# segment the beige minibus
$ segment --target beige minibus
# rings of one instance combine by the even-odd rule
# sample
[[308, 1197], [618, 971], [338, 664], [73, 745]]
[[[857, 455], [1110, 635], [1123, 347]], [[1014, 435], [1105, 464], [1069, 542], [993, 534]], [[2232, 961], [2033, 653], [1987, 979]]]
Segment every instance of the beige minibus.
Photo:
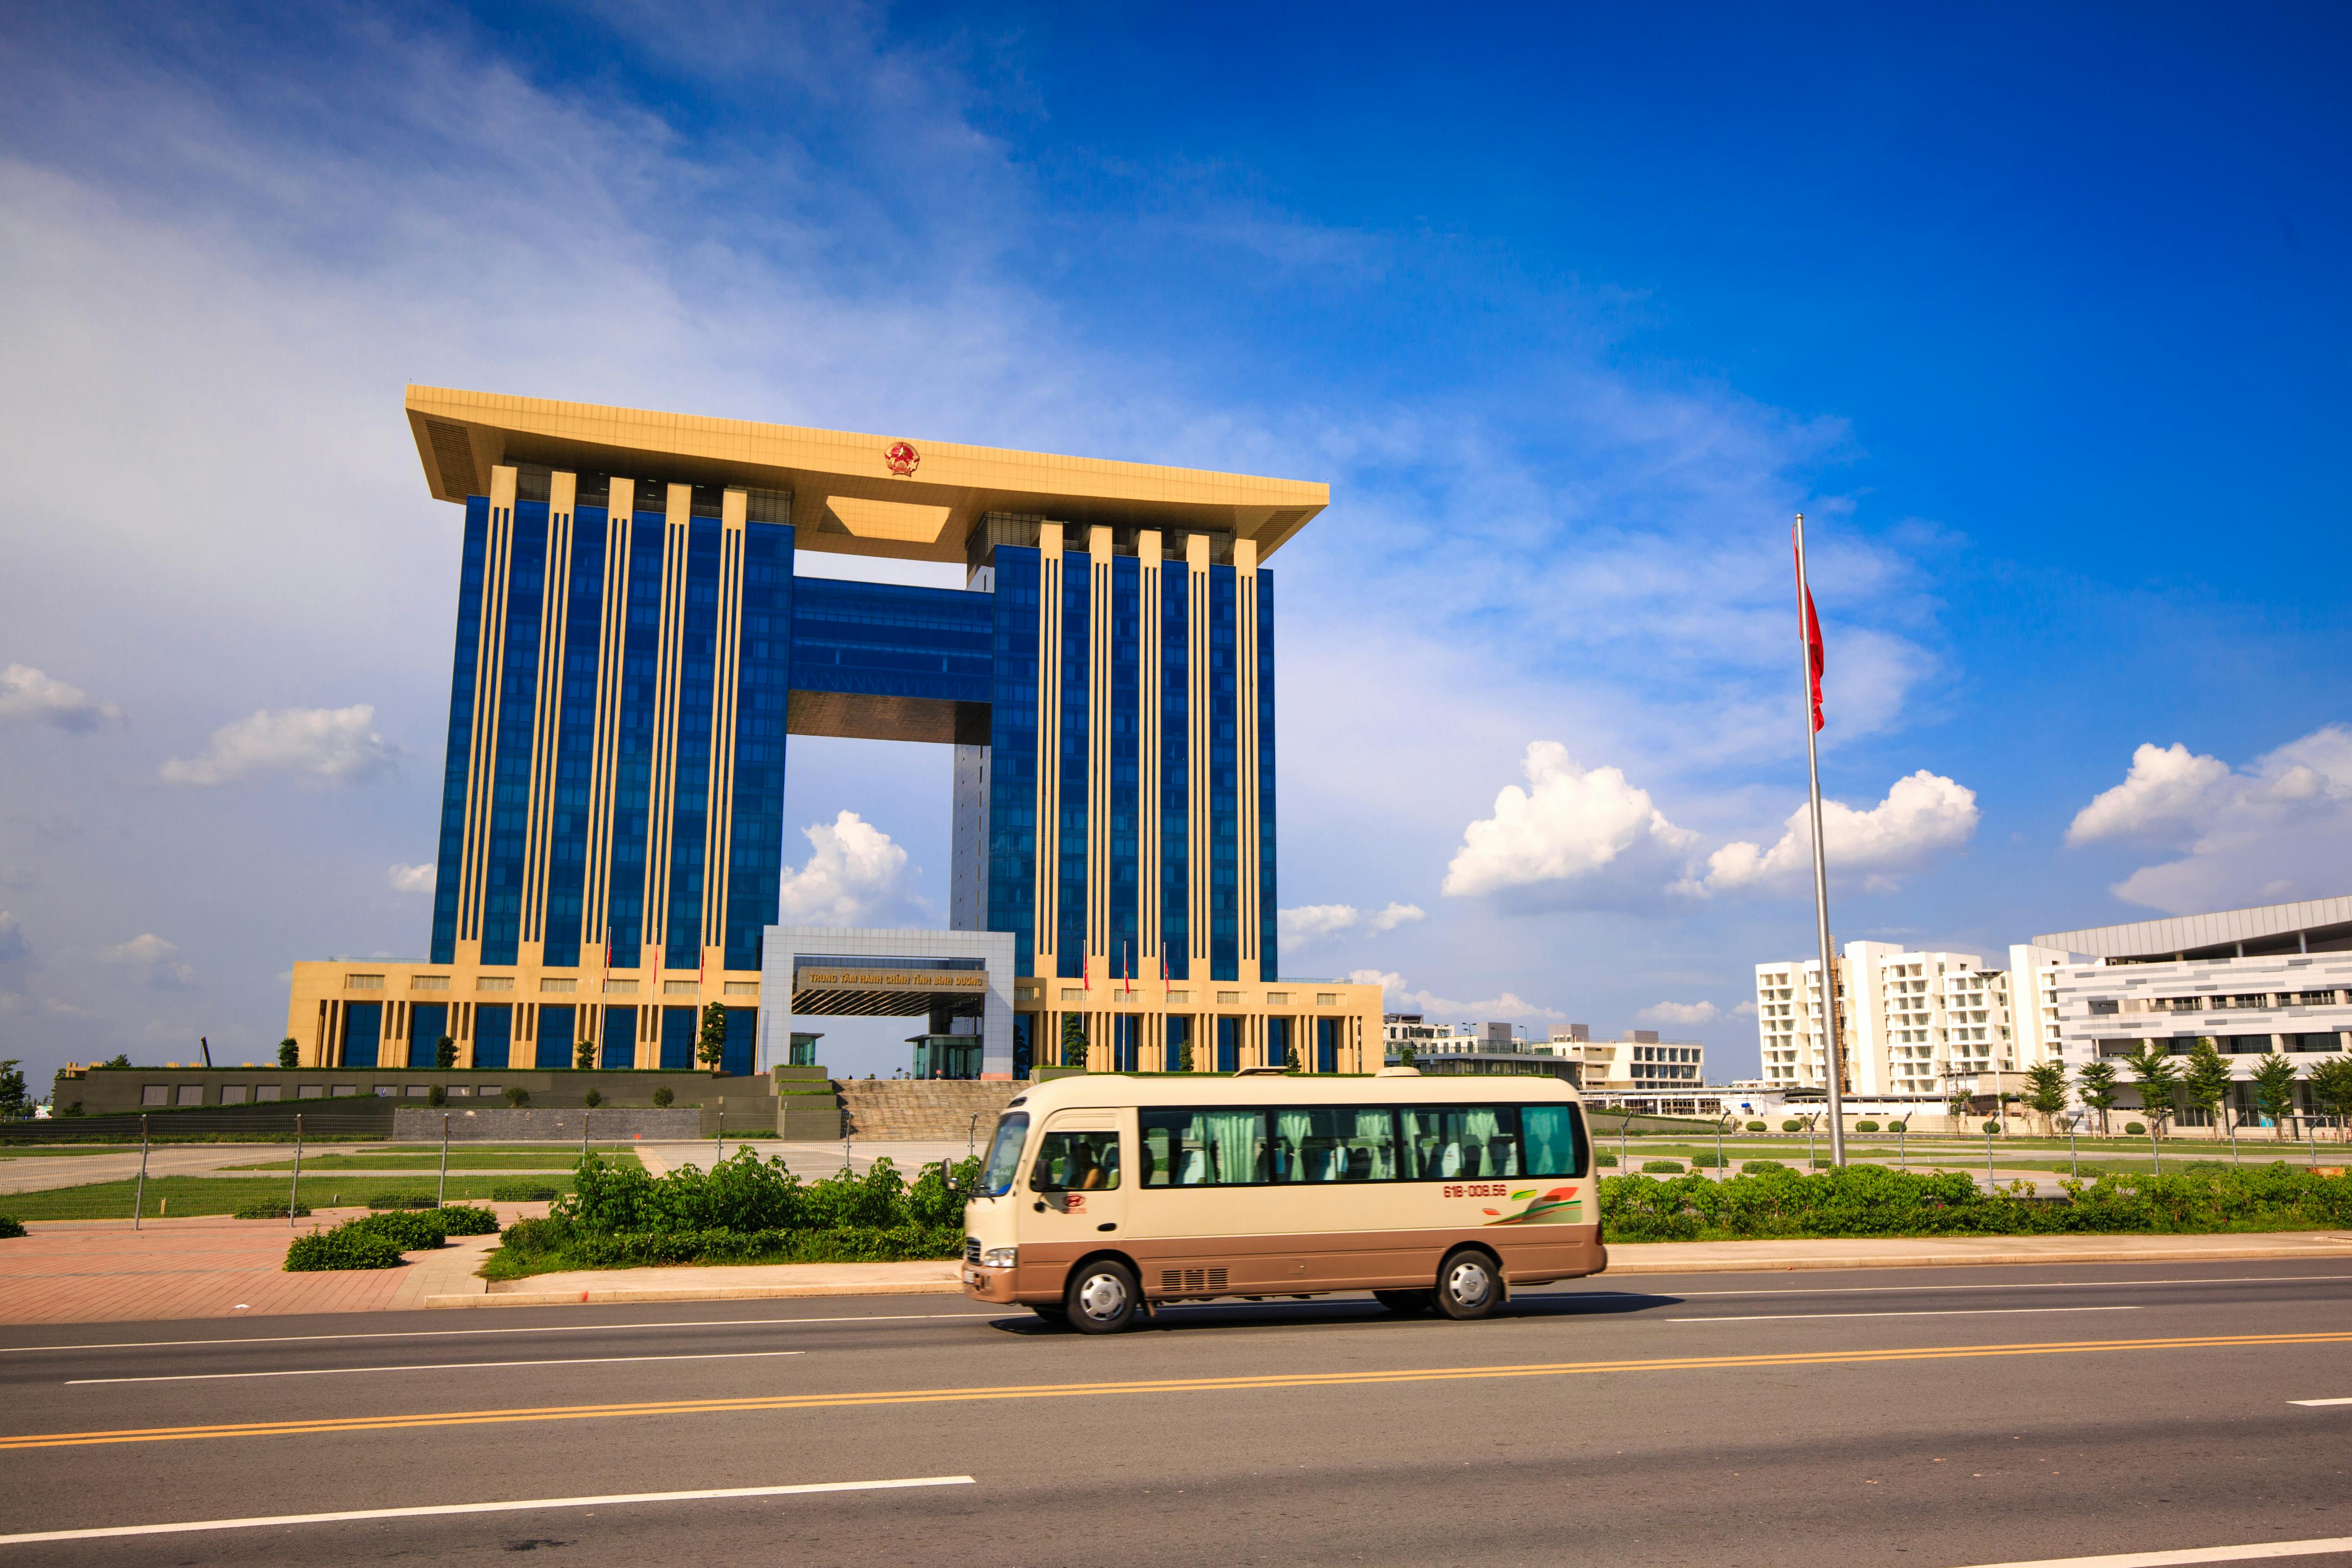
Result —
[[1326, 1078], [1251, 1068], [1233, 1077], [1081, 1075], [1039, 1083], [1009, 1102], [965, 1213], [964, 1289], [978, 1300], [1021, 1305], [1088, 1332], [1118, 1331], [1161, 1302], [1370, 1290], [1390, 1310], [1472, 1319], [1492, 1313], [1511, 1289], [1598, 1273], [1607, 1266], [1589, 1136], [1576, 1090], [1551, 1077], [1424, 1076], [1412, 1068], [1387, 1068], [1369, 1078]]

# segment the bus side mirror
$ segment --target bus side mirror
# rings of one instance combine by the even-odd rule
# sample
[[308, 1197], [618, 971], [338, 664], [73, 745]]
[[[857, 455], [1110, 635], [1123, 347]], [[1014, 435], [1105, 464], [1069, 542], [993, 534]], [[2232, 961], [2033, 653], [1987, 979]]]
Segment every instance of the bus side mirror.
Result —
[[1029, 1184], [1032, 1190], [1039, 1193], [1059, 1190], [1051, 1179], [1048, 1162], [1041, 1156], [1034, 1164], [1031, 1172]]

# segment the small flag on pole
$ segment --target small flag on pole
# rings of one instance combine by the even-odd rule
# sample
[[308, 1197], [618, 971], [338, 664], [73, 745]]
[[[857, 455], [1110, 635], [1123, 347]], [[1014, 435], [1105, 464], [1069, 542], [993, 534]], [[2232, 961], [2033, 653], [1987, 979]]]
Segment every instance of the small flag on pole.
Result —
[[1824, 648], [1816, 609], [1803, 571], [1801, 553], [1797, 558], [1800, 588], [1802, 600], [1803, 624], [1801, 631], [1805, 645], [1808, 667], [1811, 729], [1817, 732], [1824, 727], [1822, 684], [1825, 665]]

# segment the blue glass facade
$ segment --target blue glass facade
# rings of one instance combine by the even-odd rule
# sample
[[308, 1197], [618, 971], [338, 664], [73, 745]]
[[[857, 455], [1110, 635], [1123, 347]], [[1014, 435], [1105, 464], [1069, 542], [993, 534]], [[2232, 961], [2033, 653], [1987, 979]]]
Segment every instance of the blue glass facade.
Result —
[[448, 1006], [445, 1004], [418, 1004], [412, 1009], [406, 1065], [412, 1068], [428, 1068], [436, 1066], [439, 1039], [449, 1032], [447, 1026]]
[[634, 1053], [637, 1010], [635, 1005], [606, 1005], [603, 1009], [603, 1031], [599, 1046], [598, 1067], [608, 1069], [625, 1069], [635, 1067]]
[[544, 501], [520, 501], [515, 507], [504, 609], [505, 638], [496, 677], [497, 712], [480, 925], [482, 963], [505, 965], [518, 961], [526, 876], [526, 847], [533, 743], [536, 738], [542, 595], [547, 578], [548, 509]]
[[1163, 570], [1161, 581], [1161, 692], [1160, 838], [1160, 942], [1168, 977], [1189, 980], [1191, 950], [1190, 890], [1190, 655], [1188, 635], [1191, 593], [1189, 574], [1181, 570]]
[[444, 795], [438, 844], [434, 922], [429, 952], [432, 963], [450, 963], [455, 958], [466, 808], [468, 788], [476, 669], [479, 651], [481, 595], [489, 541], [489, 510], [487, 497], [474, 497], [467, 501], [463, 538], [451, 700], [444, 775]]
[[1034, 973], [1035, 878], [1039, 826], [1036, 805], [1039, 689], [1038, 635], [1040, 555], [1035, 549], [1002, 545], [995, 551], [991, 608], [992, 688], [986, 882], [990, 929], [1014, 932], [1016, 973]]
[[1264, 979], [1278, 976], [1276, 804], [1276, 720], [1274, 636], [1275, 605], [1272, 572], [1262, 569], [1255, 574], [1256, 718], [1259, 886], [1258, 889], [1260, 974]]
[[[1138, 979], [1139, 904], [1140, 681], [1141, 631], [1140, 561], [1129, 555], [1113, 559], [1109, 574], [1109, 741], [1105, 799], [1108, 814], [1108, 921], [1105, 949], [1112, 975]], [[1124, 1047], [1131, 1058], [1132, 1043]]]
[[680, 1007], [671, 1006], [661, 1010], [658, 1064], [662, 1068], [676, 1070], [691, 1069], [695, 1065], [695, 1047], [698, 1030], [697, 1010], [692, 1006]]
[[987, 595], [964, 591], [807, 577], [799, 580], [793, 612], [793, 686], [799, 690], [955, 700], [984, 704], [991, 701], [992, 613]]
[[1090, 767], [1088, 753], [1091, 651], [1089, 640], [1092, 559], [1087, 553], [1067, 552], [1063, 557], [1059, 775], [1055, 831], [1058, 876], [1056, 947], [1058, 974], [1074, 979], [1085, 973]]
[[575, 1007], [570, 1005], [541, 1005], [538, 1010], [538, 1026], [534, 1066], [541, 1069], [561, 1069], [574, 1067], [573, 1054]]
[[709, 813], [713, 699], [717, 670], [721, 525], [717, 519], [694, 518], [689, 521], [679, 660], [679, 691], [670, 810], [671, 816], [665, 963], [672, 969], [701, 968], [703, 875]]
[[512, 1016], [512, 1006], [502, 1004], [482, 1004], [476, 1006], [474, 1017], [472, 1063], [478, 1068], [504, 1069], [509, 1066]]
[[753, 522], [746, 530], [738, 656], [736, 724], [728, 890], [723, 939], [728, 969], [758, 969], [762, 931], [777, 914], [782, 858], [794, 594], [793, 534], [791, 526]]
[[1210, 654], [1208, 737], [1212, 863], [1209, 878], [1211, 932], [1208, 946], [1213, 981], [1236, 981], [1239, 973], [1239, 819], [1237, 611], [1234, 568], [1213, 565], [1209, 572]]
[[575, 511], [568, 579], [564, 590], [566, 613], [553, 786], [550, 802], [551, 833], [544, 912], [542, 962], [552, 966], [574, 966], [580, 960], [591, 807], [593, 732], [601, 653], [605, 529], [605, 510], [594, 507]]
[[638, 518], [633, 524], [628, 560], [627, 602], [621, 635], [621, 668], [614, 741], [615, 758], [611, 846], [607, 871], [607, 931], [613, 968], [639, 966], [645, 926], [645, 879], [652, 820], [652, 795], [662, 602], [665, 524], [659, 513]]
[[354, 1003], [348, 1006], [341, 1065], [353, 1068], [373, 1068], [378, 1065], [383, 1005], [380, 1003]]

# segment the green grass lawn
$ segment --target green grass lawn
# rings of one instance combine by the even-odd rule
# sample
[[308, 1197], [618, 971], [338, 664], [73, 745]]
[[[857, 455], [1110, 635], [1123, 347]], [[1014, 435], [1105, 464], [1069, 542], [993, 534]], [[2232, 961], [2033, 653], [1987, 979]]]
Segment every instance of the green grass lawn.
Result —
[[[511, 1153], [452, 1149], [447, 1159], [449, 1170], [515, 1170], [568, 1172], [575, 1167], [579, 1158], [577, 1150], [554, 1154], [543, 1150]], [[384, 1171], [438, 1171], [441, 1160], [437, 1152], [428, 1154], [331, 1154], [304, 1157], [301, 1167], [305, 1173], [352, 1170]], [[227, 1170], [291, 1172], [291, 1158], [279, 1162], [224, 1167]], [[617, 1163], [636, 1163], [633, 1151], [599, 1151], [600, 1158]]]
[[0, 1150], [0, 1159], [41, 1158], [65, 1157], [121, 1152], [121, 1145], [106, 1146], [79, 1146], [47, 1148], [41, 1147], [13, 1146]]
[[[152, 1176], [146, 1184], [144, 1211], [147, 1217], [226, 1215], [248, 1205], [286, 1200], [289, 1184], [286, 1179]], [[115, 1181], [0, 1196], [0, 1213], [20, 1221], [131, 1218], [135, 1182]], [[431, 1195], [436, 1188], [433, 1177], [311, 1177], [306, 1173], [300, 1187], [300, 1201], [314, 1207], [359, 1205], [374, 1194], [398, 1191]], [[507, 1178], [451, 1175], [446, 1187], [449, 1200], [486, 1200]], [[527, 1178], [563, 1193], [572, 1188], [569, 1173]]]

